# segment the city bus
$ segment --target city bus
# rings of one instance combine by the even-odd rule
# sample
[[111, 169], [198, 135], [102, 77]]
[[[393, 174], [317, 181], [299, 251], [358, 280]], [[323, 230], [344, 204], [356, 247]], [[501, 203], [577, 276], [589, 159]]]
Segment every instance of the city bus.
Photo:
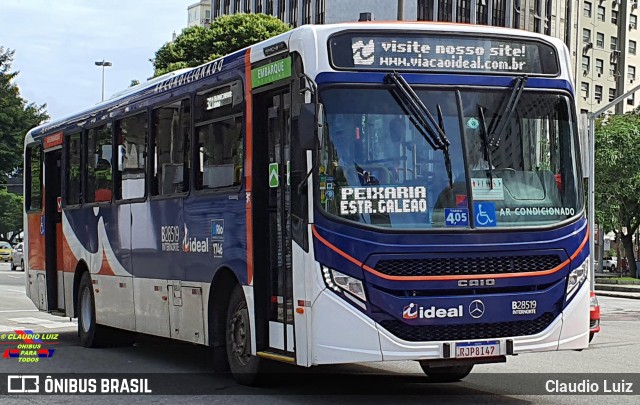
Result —
[[518, 30], [456, 24], [359, 22], [331, 25], [303, 26], [195, 68], [181, 70], [131, 88], [81, 112], [31, 130], [25, 138], [25, 235], [26, 291], [40, 310], [78, 319], [78, 333], [83, 347], [104, 346], [136, 332], [207, 346], [215, 370], [230, 370], [240, 383], [253, 384], [271, 363], [284, 362], [300, 366], [414, 360], [435, 381], [455, 381], [468, 375], [476, 364], [505, 362], [509, 356], [537, 352], [587, 348], [589, 333], [588, 235], [569, 49], [558, 39]]

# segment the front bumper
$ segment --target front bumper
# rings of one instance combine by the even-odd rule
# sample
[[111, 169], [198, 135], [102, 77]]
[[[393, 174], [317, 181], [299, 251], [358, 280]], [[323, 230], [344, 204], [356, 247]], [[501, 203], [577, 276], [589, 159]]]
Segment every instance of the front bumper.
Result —
[[[325, 288], [313, 305], [312, 334], [313, 344], [310, 363], [315, 365], [375, 361], [406, 360], [432, 360], [450, 358], [446, 356], [445, 343], [452, 347], [458, 343], [491, 340], [500, 341], [500, 355], [559, 350], [570, 350], [583, 349], [588, 346], [589, 330], [589, 283], [584, 283], [567, 306], [543, 331], [532, 335], [470, 340], [442, 340], [430, 342], [422, 342], [402, 340]], [[450, 356], [455, 356], [455, 351], [449, 351]]]

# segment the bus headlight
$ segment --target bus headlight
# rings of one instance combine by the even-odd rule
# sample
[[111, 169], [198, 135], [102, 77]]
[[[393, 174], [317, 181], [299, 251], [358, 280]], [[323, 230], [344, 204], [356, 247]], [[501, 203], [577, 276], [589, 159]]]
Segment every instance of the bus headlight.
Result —
[[570, 272], [567, 278], [566, 297], [567, 301], [577, 290], [577, 287], [583, 283], [587, 279], [589, 272], [589, 257], [579, 266]]
[[361, 280], [352, 277], [339, 272], [326, 266], [322, 265], [323, 278], [328, 287], [337, 292], [343, 291], [347, 292], [363, 301], [366, 301], [366, 295], [364, 290], [364, 286]]

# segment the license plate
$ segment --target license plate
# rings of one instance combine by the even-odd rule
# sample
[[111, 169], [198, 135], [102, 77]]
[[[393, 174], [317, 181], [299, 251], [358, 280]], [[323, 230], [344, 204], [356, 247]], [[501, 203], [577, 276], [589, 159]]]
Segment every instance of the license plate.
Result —
[[487, 341], [483, 342], [459, 343], [456, 344], [456, 358], [465, 358], [482, 357], [497, 356], [500, 354], [499, 345], [499, 341]]

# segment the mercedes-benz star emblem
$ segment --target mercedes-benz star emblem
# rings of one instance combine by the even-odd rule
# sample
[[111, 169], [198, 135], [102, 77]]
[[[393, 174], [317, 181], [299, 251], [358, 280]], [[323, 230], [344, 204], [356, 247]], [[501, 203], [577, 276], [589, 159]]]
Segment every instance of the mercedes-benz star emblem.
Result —
[[469, 308], [469, 313], [472, 317], [477, 319], [478, 318], [482, 317], [485, 311], [485, 306], [481, 300], [475, 300], [470, 303]]

